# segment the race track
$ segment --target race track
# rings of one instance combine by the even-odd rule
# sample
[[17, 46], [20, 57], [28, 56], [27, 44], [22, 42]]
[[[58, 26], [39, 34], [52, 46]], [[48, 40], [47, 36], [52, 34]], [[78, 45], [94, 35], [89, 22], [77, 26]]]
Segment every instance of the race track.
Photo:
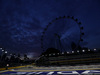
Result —
[[2, 71], [0, 71], [0, 75], [100, 75], [100, 68], [97, 67], [100, 65], [90, 65], [86, 66], [88, 65], [80, 66], [66, 66], [56, 67], [58, 66], [54, 67], [38, 67], [30, 65], [30, 66], [21, 67], [13, 69], [6, 70]]

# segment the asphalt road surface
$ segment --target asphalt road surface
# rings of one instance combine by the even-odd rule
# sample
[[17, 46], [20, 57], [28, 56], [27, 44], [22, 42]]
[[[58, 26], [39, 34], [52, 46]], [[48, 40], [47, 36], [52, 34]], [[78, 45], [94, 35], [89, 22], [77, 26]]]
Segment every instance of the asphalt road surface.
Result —
[[31, 66], [26, 66], [13, 69], [8, 70], [0, 71], [0, 75], [100, 75], [100, 69], [96, 67], [98, 67], [98, 65], [92, 65], [86, 66], [88, 65], [82, 66], [66, 66], [56, 67], [58, 66], [54, 67], [38, 67], [30, 65]]

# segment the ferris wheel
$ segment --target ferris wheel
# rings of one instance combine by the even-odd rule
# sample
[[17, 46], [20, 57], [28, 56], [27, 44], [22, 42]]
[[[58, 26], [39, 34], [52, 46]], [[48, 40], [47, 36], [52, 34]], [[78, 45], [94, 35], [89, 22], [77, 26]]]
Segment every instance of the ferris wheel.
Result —
[[82, 22], [79, 22], [77, 18], [74, 18], [74, 16], [64, 16], [60, 17], [62, 16], [59, 17], [54, 19], [46, 25], [46, 26], [43, 30], [41, 37], [41, 46], [43, 53], [46, 49], [50, 48], [54, 48], [57, 49], [61, 51], [69, 51], [76, 50], [80, 45], [83, 40], [83, 34], [84, 36], [83, 27], [81, 23]]

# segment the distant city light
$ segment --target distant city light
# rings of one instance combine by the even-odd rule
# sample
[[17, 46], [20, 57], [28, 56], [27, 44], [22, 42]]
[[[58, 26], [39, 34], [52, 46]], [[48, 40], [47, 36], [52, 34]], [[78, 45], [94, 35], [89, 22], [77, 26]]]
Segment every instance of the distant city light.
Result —
[[52, 54], [55, 55], [55, 54], [56, 53]]
[[64, 52], [61, 53], [64, 54]]
[[85, 52], [85, 50], [82, 50], [82, 52]]
[[7, 64], [7, 66], [8, 68], [9, 64]]
[[51, 56], [51, 54], [48, 55]]
[[4, 52], [7, 53], [7, 51]]
[[1, 47], [0, 49], [2, 49]]
[[70, 53], [68, 52], [67, 52], [68, 54]]
[[74, 51], [71, 52], [74, 53]]
[[76, 51], [79, 52], [79, 51], [80, 50]]
[[90, 51], [90, 49], [87, 50]]
[[3, 49], [2, 51], [4, 51]]
[[58, 53], [57, 53], [58, 55], [60, 54]]
[[96, 51], [96, 49], [93, 50]]

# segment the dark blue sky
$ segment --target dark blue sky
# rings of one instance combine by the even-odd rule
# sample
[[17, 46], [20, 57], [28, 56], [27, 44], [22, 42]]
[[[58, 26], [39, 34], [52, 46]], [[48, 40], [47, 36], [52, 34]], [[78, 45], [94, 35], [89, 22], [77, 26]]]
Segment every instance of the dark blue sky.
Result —
[[[34, 56], [42, 52], [40, 46], [41, 48], [40, 41], [41, 43], [40, 39], [41, 33], [46, 26], [49, 22], [57, 17], [65, 15], [74, 16], [76, 19], [77, 17], [80, 22], [81, 20], [83, 27], [84, 25], [84, 30], [85, 34], [83, 38], [84, 38], [84, 45], [85, 47], [94, 48], [100, 48], [100, 11], [100, 1], [98, 0], [0, 0], [0, 46], [4, 48], [8, 51], [14, 53], [20, 53], [20, 52], [24, 54], [25, 53], [29, 54], [33, 54]], [[73, 30], [71, 30], [67, 32], [69, 33]], [[52, 29], [54, 29], [53, 27]], [[52, 34], [52, 31], [51, 32]]]

